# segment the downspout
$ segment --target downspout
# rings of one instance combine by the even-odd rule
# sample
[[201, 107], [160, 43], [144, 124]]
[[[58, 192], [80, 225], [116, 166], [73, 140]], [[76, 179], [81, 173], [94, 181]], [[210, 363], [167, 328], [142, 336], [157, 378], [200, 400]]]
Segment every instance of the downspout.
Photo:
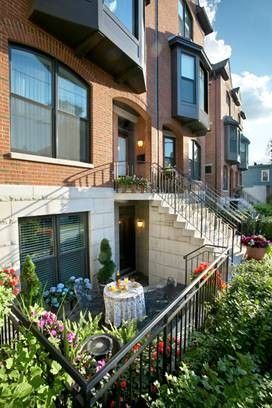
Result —
[[219, 102], [218, 99], [218, 83], [217, 79], [218, 79], [216, 74], [214, 74], [215, 84], [215, 96], [216, 94], [215, 103], [215, 121], [214, 119], [215, 125], [215, 133], [214, 131], [215, 139], [215, 191], [217, 191], [218, 187], [218, 166], [217, 168], [218, 160], [218, 156], [219, 152], [218, 149], [217, 130], [218, 130], [217, 125], [218, 111], [217, 107]]
[[156, 73], [155, 85], [156, 89], [155, 94], [156, 103], [155, 101], [156, 117], [157, 139], [157, 163], [159, 166], [159, 161], [160, 157], [159, 152], [159, 147], [160, 133], [159, 128], [160, 124], [159, 107], [160, 98], [159, 91], [159, 11], [158, 6], [159, 8], [158, 1], [160, 0], [155, 0], [155, 32], [156, 54], [156, 69], [155, 71]]

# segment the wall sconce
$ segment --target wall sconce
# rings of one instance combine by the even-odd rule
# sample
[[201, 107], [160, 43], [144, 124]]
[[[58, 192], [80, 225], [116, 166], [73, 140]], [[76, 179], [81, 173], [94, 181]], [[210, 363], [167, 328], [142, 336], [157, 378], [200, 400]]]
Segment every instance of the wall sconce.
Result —
[[138, 219], [136, 223], [137, 227], [137, 228], [142, 229], [144, 226], [144, 220], [140, 219]]
[[138, 140], [137, 142], [137, 146], [140, 148], [142, 148], [144, 145], [144, 141], [142, 140]]

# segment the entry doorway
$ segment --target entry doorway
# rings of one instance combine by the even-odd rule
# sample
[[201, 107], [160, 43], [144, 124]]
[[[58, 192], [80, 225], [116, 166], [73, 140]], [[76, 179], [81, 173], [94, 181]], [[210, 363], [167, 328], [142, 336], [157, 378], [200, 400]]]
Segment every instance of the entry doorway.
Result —
[[119, 206], [119, 249], [120, 269], [121, 275], [135, 270], [136, 263], [135, 254], [135, 247], [136, 243], [135, 238], [135, 206]]
[[124, 176], [128, 175], [133, 171], [134, 163], [134, 123], [128, 120], [118, 116], [118, 158], [117, 156], [118, 167], [117, 171], [119, 176]]

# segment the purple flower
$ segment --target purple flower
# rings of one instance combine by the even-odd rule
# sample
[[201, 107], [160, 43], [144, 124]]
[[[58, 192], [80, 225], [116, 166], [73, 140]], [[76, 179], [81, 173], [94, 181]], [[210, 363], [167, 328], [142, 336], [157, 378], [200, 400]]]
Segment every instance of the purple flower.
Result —
[[58, 336], [57, 335], [57, 331], [54, 329], [52, 330], [51, 330], [50, 334], [54, 337]]
[[67, 339], [68, 343], [73, 343], [74, 339], [75, 341], [76, 335], [72, 332], [68, 332], [67, 335]]
[[39, 320], [38, 325], [40, 328], [43, 328], [45, 324], [45, 320], [44, 319], [40, 319], [42, 320]]

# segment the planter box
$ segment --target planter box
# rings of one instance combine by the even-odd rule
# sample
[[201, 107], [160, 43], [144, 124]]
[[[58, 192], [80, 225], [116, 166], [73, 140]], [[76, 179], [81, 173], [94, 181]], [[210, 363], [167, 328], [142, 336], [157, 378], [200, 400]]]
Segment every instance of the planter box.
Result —
[[246, 249], [246, 258], [249, 259], [262, 260], [265, 254], [266, 250], [266, 248], [259, 248], [247, 246]]

